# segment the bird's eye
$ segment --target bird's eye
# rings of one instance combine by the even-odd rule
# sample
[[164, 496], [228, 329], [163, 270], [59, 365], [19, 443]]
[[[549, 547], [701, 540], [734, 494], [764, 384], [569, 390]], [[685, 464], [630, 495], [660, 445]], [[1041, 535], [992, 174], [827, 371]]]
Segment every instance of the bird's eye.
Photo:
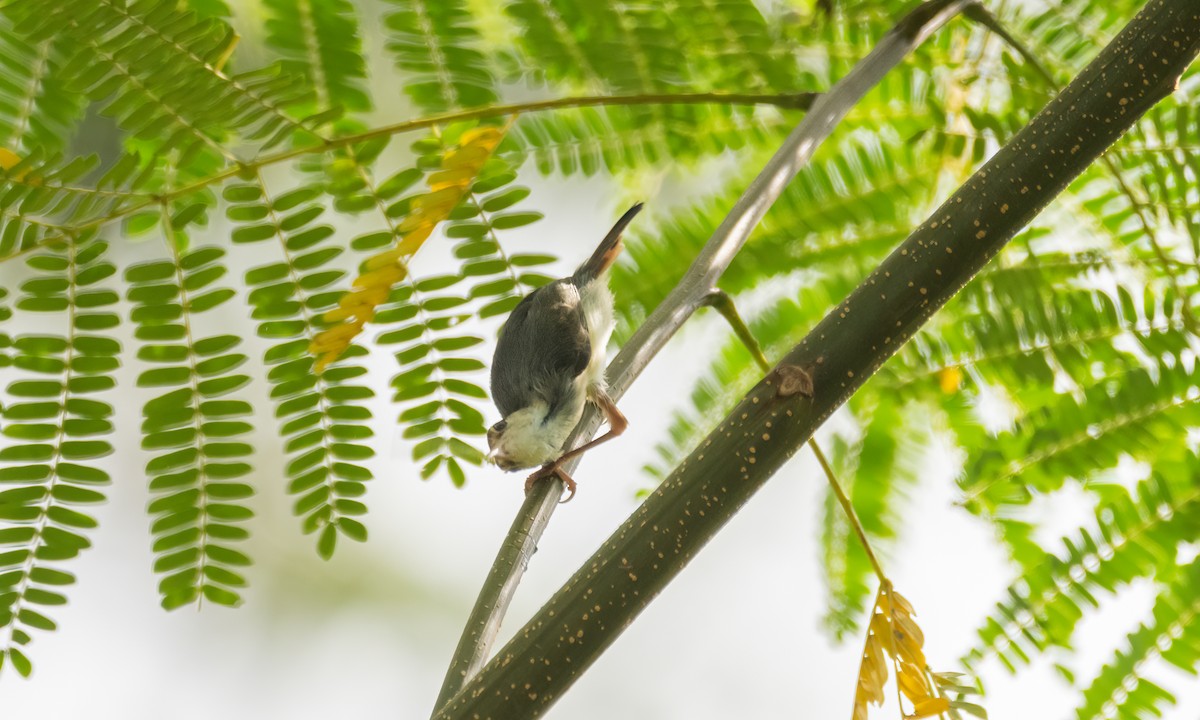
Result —
[[489, 448], [494, 449], [499, 441], [501, 435], [507, 426], [507, 421], [501, 420], [492, 426], [487, 432], [487, 439]]

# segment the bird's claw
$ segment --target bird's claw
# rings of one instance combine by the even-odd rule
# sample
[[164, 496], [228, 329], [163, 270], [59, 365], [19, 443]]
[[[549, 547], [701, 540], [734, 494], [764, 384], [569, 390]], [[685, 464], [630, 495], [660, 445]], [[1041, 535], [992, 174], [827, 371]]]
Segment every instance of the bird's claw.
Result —
[[556, 463], [547, 463], [529, 476], [525, 483], [525, 492], [528, 496], [534, 485], [540, 480], [553, 476], [557, 476], [563, 483], [569, 494], [565, 499], [560, 501], [560, 504], [568, 502], [574, 497], [577, 487], [577, 483]]

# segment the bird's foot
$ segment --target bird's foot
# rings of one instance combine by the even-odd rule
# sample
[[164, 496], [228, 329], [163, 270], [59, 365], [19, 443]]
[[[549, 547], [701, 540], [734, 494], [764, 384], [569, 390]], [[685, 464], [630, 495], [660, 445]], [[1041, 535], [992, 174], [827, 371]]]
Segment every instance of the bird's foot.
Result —
[[574, 497], [577, 487], [577, 483], [571, 478], [569, 474], [559, 466], [557, 462], [552, 462], [544, 465], [528, 477], [525, 484], [525, 491], [527, 495], [539, 480], [555, 476], [561, 480], [569, 494], [566, 499], [560, 501], [560, 503], [565, 503], [570, 501]]

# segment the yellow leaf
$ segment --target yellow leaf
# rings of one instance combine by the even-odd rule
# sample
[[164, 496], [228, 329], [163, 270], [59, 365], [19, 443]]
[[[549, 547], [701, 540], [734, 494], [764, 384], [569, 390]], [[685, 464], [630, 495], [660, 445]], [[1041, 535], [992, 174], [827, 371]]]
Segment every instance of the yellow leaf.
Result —
[[908, 600], [901, 595], [898, 591], [891, 589], [888, 595], [897, 612], [900, 612], [909, 617], [916, 615], [915, 610]]
[[883, 690], [888, 676], [887, 659], [881, 638], [890, 632], [890, 627], [885, 617], [880, 613], [875, 612], [872, 616], [867, 633], [857, 683], [853, 716], [854, 720], [866, 720], [868, 704], [882, 705], [884, 698]]
[[427, 184], [432, 188], [451, 187], [460, 185], [464, 182], [473, 180], [475, 175], [473, 165], [467, 165], [462, 167], [449, 170], [445, 170], [433, 173], [427, 180]]
[[0, 147], [0, 168], [6, 171], [16, 166], [21, 160], [19, 156], [8, 149]]
[[898, 682], [901, 692], [915, 704], [918, 704], [932, 695], [924, 673], [917, 667], [910, 664], [903, 664], [900, 668], [900, 672]]
[[908, 717], [915, 718], [922, 718], [940, 714], [946, 712], [951, 707], [948, 699], [944, 697], [932, 698], [914, 704], [914, 712]]
[[940, 388], [944, 394], [955, 394], [960, 388], [962, 383], [963, 377], [961, 369], [957, 367], [949, 367], [941, 369], [937, 374]]
[[398, 246], [399, 250], [409, 255], [413, 254], [419, 249], [432, 233], [434, 227], [431, 225], [415, 230], [408, 234]]
[[[19, 155], [5, 148], [0, 147], [0, 169], [7, 172], [18, 165], [22, 159]], [[25, 168], [16, 172], [9, 176], [10, 179], [21, 182], [30, 186], [40, 186], [43, 181], [38, 176], [28, 177], [29, 168]]]
[[352, 283], [352, 289], [339, 300], [338, 306], [326, 312], [323, 317], [326, 322], [335, 324], [318, 334], [309, 345], [309, 352], [319, 356], [314, 368], [319, 371], [338, 358], [368, 322], [373, 321], [377, 306], [386, 301], [394, 287], [406, 278], [409, 259], [418, 252], [437, 226], [447, 218], [469, 192], [476, 179], [511, 125], [511, 121], [504, 128], [490, 127], [474, 128], [463, 133], [458, 146], [447, 150], [441, 158], [441, 168], [429, 175], [426, 182], [429, 191], [411, 200], [409, 214], [394, 228], [395, 246], [370, 257], [364, 264], [364, 269]]

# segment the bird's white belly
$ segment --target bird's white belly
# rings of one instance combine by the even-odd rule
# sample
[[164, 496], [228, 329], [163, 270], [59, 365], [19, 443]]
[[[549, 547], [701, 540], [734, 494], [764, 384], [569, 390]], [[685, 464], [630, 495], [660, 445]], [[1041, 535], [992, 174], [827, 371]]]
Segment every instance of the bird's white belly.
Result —
[[607, 278], [600, 278], [581, 289], [581, 305], [587, 324], [591, 352], [588, 366], [578, 380], [583, 382], [585, 391], [593, 385], [602, 389], [606, 387], [605, 379], [606, 349], [614, 327], [613, 307], [614, 303], [611, 293], [607, 285]]

